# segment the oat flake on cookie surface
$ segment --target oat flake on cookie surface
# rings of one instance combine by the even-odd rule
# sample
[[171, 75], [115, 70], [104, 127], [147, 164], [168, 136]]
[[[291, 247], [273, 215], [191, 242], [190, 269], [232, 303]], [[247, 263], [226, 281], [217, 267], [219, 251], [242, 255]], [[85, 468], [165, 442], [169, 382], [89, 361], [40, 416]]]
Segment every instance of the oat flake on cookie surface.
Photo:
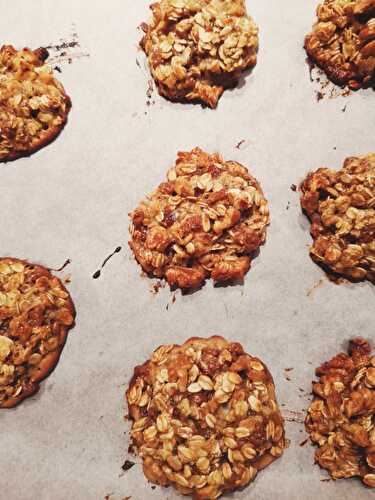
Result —
[[150, 23], [141, 25], [146, 33], [140, 44], [148, 58], [149, 67], [160, 94], [172, 100], [183, 101], [197, 101], [214, 108], [217, 104], [219, 98], [226, 88], [234, 87], [238, 82], [242, 71], [254, 67], [257, 60], [258, 38], [258, 28], [247, 13], [244, 0], [162, 0], [151, 5], [153, 17]]
[[0, 258], [0, 408], [10, 408], [36, 393], [39, 388], [39, 382], [45, 378], [53, 369], [58, 361], [66, 339], [69, 329], [73, 326], [75, 314], [74, 307], [69, 295], [59, 279], [51, 274], [49, 270], [41, 266], [17, 259], [11, 258]]
[[305, 39], [305, 49], [311, 61], [315, 63], [325, 71], [329, 79], [340, 85], [346, 85], [355, 90], [361, 87], [371, 86], [375, 85], [375, 0], [326, 0], [317, 7], [317, 20], [312, 31]]
[[170, 285], [185, 289], [198, 288], [209, 276], [216, 282], [228, 282], [242, 280], [250, 267], [252, 257], [265, 240], [269, 214], [268, 205], [258, 182], [245, 167], [234, 161], [225, 161], [217, 154], [209, 154], [196, 147], [190, 152], [180, 152], [174, 167], [168, 171], [166, 180], [131, 213], [131, 240], [129, 244], [137, 260], [145, 272], [160, 278], [165, 278]]
[[316, 371], [319, 380], [313, 383], [313, 389], [314, 399], [307, 412], [306, 429], [313, 443], [318, 446], [315, 455], [316, 462], [323, 468], [328, 470], [333, 479], [347, 478], [356, 476], [360, 477], [366, 486], [375, 488], [375, 358], [371, 356], [371, 346], [365, 339], [357, 338], [349, 342], [348, 354], [340, 353], [329, 361], [322, 364]]
[[0, 48], [0, 161], [13, 160], [22, 156], [27, 156], [49, 143], [57, 136], [66, 123], [71, 104], [70, 98], [66, 94], [62, 85], [54, 78], [52, 70], [44, 61], [48, 56], [48, 50], [41, 48], [33, 51], [27, 48], [18, 51], [10, 45], [5, 45]]
[[357, 281], [366, 279], [375, 282], [375, 152], [361, 157], [350, 157], [346, 159], [342, 168], [338, 171], [326, 168], [320, 168], [316, 171], [309, 174], [301, 185], [301, 205], [311, 222], [311, 232], [314, 242], [310, 249], [311, 258], [318, 263], [330, 273]]
[[264, 364], [257, 358], [245, 353], [240, 343], [227, 341], [221, 337], [215, 336], [207, 339], [192, 338], [181, 345], [164, 345], [155, 350], [150, 359], [140, 366], [136, 367], [126, 395], [132, 427], [131, 432], [132, 449], [142, 458], [144, 475], [152, 482], [163, 486], [172, 485], [182, 493], [201, 500], [218, 498], [223, 493], [241, 488], [253, 481], [258, 472], [281, 456], [286, 445], [284, 434], [284, 423], [277, 404], [272, 376]]

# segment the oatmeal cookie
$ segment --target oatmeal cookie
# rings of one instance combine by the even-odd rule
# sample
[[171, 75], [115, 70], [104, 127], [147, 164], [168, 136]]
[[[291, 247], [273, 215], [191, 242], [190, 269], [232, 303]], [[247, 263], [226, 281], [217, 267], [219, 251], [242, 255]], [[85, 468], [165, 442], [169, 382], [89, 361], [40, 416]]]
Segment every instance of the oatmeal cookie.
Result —
[[162, 183], [157, 189], [130, 214], [132, 223], [130, 229], [132, 239], [129, 244], [134, 254], [144, 271], [158, 277], [165, 277], [170, 285], [182, 288], [195, 288], [200, 286], [209, 275], [217, 282], [224, 282], [242, 280], [245, 274], [249, 270], [252, 256], [266, 238], [266, 227], [269, 222], [268, 204], [257, 181], [250, 175], [245, 167], [233, 161], [225, 161], [217, 154], [208, 154], [196, 147], [190, 152], [179, 152], [175, 166], [167, 172], [167, 182]]
[[145, 35], [140, 44], [148, 58], [150, 69], [160, 94], [174, 101], [198, 101], [214, 108], [225, 88], [234, 87], [238, 82], [242, 71], [255, 66], [257, 58], [258, 40], [258, 28], [247, 13], [244, 0], [162, 0], [151, 5], [153, 17], [149, 25], [143, 24]]
[[367, 486], [375, 488], [375, 358], [370, 356], [371, 348], [367, 341], [358, 338], [351, 341], [349, 345], [349, 355], [341, 353], [318, 368], [315, 373], [319, 378], [319, 382], [313, 382], [313, 389], [314, 399], [308, 410], [306, 421], [306, 429], [313, 443], [318, 445], [315, 457], [318, 464], [323, 468], [329, 471], [333, 479], [345, 478], [359, 476]]
[[226, 341], [223, 337], [215, 336], [207, 339], [192, 338], [181, 345], [164, 345], [158, 348], [144, 365], [136, 367], [126, 395], [132, 427], [131, 433], [132, 447], [142, 458], [144, 474], [149, 481], [163, 486], [172, 485], [182, 493], [191, 495], [196, 499], [217, 499], [222, 493], [244, 487], [255, 478], [258, 471], [264, 468], [281, 456], [286, 445], [284, 434], [284, 424], [276, 400], [273, 379], [265, 365], [257, 358], [245, 353], [240, 343]]
[[375, 157], [375, 153], [360, 157], [350, 157], [345, 160], [342, 170], [336, 171], [326, 168], [321, 168], [314, 172], [309, 174], [301, 186], [302, 195], [301, 200], [302, 207], [311, 221], [311, 234], [315, 240], [309, 251], [313, 260], [330, 272], [354, 280], [368, 280], [375, 282]]
[[53, 369], [57, 363], [66, 339], [68, 331], [73, 326], [75, 314], [74, 307], [69, 295], [59, 279], [51, 275], [50, 271], [41, 266], [12, 258], [0, 258], [0, 408], [9, 408], [18, 404], [24, 399], [36, 393], [39, 388], [39, 382], [45, 378]]
[[71, 104], [70, 98], [66, 95], [63, 87], [53, 76], [52, 69], [43, 62], [48, 56], [47, 50], [41, 48], [34, 51], [26, 48], [18, 51], [11, 46], [1, 46], [0, 51], [0, 162], [13, 160], [22, 156], [27, 156], [49, 143], [56, 137], [66, 123]]
[[342, 86], [347, 85], [352, 89], [374, 85], [375, 81], [375, 0], [325, 0], [317, 9], [317, 15], [318, 19], [311, 33], [305, 38], [305, 49], [310, 59], [324, 70], [330, 80]]

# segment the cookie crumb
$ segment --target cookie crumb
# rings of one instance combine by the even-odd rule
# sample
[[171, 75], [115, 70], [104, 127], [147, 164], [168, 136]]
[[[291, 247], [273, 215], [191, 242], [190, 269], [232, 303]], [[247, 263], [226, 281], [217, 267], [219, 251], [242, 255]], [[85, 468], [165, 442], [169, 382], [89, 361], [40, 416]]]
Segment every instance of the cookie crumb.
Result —
[[125, 460], [125, 461], [121, 468], [122, 468], [123, 471], [127, 471], [132, 468], [135, 464], [135, 462], [129, 460]]

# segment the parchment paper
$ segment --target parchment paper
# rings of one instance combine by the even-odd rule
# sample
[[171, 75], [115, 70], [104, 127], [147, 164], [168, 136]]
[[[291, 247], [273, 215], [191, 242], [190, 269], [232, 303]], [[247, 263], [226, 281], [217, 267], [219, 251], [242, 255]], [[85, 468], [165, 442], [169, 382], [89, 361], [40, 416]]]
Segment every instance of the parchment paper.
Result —
[[[240, 88], [225, 93], [215, 111], [193, 105], [171, 104], [154, 92], [150, 100], [146, 96], [149, 77], [143, 56], [136, 47], [141, 34], [136, 26], [149, 18], [148, 2], [141, 0], [59, 0], [0, 0], [1, 43], [34, 47], [53, 44], [77, 31], [82, 51], [90, 55], [62, 62], [60, 78], [74, 102], [68, 125], [56, 141], [33, 156], [0, 166], [0, 254], [29, 259], [49, 267], [58, 267], [69, 257], [72, 261], [59, 276], [71, 275], [70, 291], [77, 307], [77, 320], [56, 370], [42, 385], [40, 393], [13, 410], [0, 411], [0, 498], [13, 500], [120, 499], [178, 499], [173, 489], [151, 488], [143, 476], [139, 462], [126, 473], [120, 469], [127, 455], [129, 424], [122, 419], [126, 411], [122, 397], [135, 365], [143, 362], [159, 344], [185, 341], [188, 337], [219, 334], [242, 343], [247, 351], [262, 358], [273, 372], [280, 404], [288, 420], [298, 420], [307, 404], [314, 368], [344, 348], [348, 339], [359, 334], [374, 341], [374, 287], [369, 284], [332, 284], [308, 257], [309, 227], [299, 208], [299, 195], [289, 187], [300, 182], [308, 171], [324, 165], [339, 169], [345, 157], [374, 151], [375, 95], [372, 90], [316, 101], [319, 83], [310, 81], [302, 44], [315, 16], [316, 0], [252, 0], [247, 7], [260, 27], [259, 63]], [[155, 295], [150, 293], [151, 280], [142, 276], [127, 246], [128, 212], [163, 179], [179, 151], [198, 146], [245, 164], [260, 181], [269, 200], [272, 220], [267, 240], [242, 287], [213, 288], [211, 281], [197, 293], [183, 296], [164, 287]], [[232, 496], [238, 498], [293, 500], [375, 498], [375, 494], [355, 480], [321, 482], [330, 476], [313, 463], [313, 448], [309, 443], [299, 446], [307, 437], [301, 422], [289, 421], [286, 426], [291, 445], [282, 458], [261, 473], [251, 486]], [[106, 256], [118, 246], [123, 248], [106, 264], [99, 279], [91, 278]]]

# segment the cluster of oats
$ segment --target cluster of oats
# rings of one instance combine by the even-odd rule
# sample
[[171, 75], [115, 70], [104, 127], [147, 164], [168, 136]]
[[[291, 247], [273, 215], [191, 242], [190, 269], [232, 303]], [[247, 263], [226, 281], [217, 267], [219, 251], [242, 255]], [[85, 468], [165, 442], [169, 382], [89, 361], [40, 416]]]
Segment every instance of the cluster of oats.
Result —
[[147, 55], [151, 72], [161, 95], [173, 100], [199, 101], [214, 108], [225, 88], [237, 85], [241, 71], [255, 66], [257, 58], [258, 40], [258, 28], [247, 13], [244, 0], [162, 0], [151, 5], [153, 16], [151, 23], [143, 26], [146, 33], [140, 44]]
[[175, 167], [168, 170], [167, 179], [130, 214], [132, 223], [130, 229], [132, 239], [129, 244], [134, 254], [144, 271], [158, 277], [165, 277], [170, 285], [182, 288], [195, 288], [200, 286], [209, 275], [217, 282], [242, 280], [245, 274], [250, 269], [251, 258], [254, 253], [265, 240], [269, 215], [268, 204], [257, 181], [249, 174], [246, 168], [233, 161], [225, 161], [217, 154], [208, 154], [196, 147], [190, 152], [179, 152]]
[[360, 339], [354, 339], [349, 346], [349, 355], [343, 353], [339, 354], [316, 370], [319, 381], [313, 383], [313, 392], [315, 397], [308, 410], [306, 421], [306, 428], [313, 443], [319, 446], [315, 454], [316, 461], [322, 468], [327, 469], [334, 479], [345, 478], [359, 476], [367, 486], [375, 488], [375, 358], [370, 356], [371, 348], [367, 341]]
[[283, 420], [277, 405], [272, 377], [266, 367], [260, 360], [245, 353], [240, 344], [227, 341], [220, 336], [207, 339], [192, 338], [180, 346], [166, 345], [159, 347], [146, 363], [136, 368], [126, 395], [130, 417], [133, 421], [131, 433], [132, 446], [142, 458], [144, 474], [151, 482], [161, 485], [172, 485], [184, 494], [189, 494], [198, 499], [217, 499], [222, 493], [243, 487], [253, 480], [258, 472], [282, 455], [285, 445]]
[[47, 376], [57, 362], [65, 341], [68, 330], [74, 322], [74, 307], [68, 294], [58, 278], [52, 276], [48, 270], [40, 266], [30, 264], [16, 259], [2, 258], [0, 262], [0, 408], [12, 407], [37, 391], [39, 387], [38, 382]]
[[375, 84], [375, 0], [326, 0], [316, 8], [318, 20], [314, 26], [311, 34], [306, 37], [305, 46], [307, 53], [311, 60], [323, 69], [331, 80], [340, 85], [348, 84], [350, 88], [357, 89], [363, 86], [369, 86]]
[[301, 186], [302, 193], [301, 204], [311, 221], [311, 233], [314, 239], [310, 252], [313, 259], [331, 272], [355, 280], [369, 280], [375, 282], [375, 153], [360, 157], [350, 157], [345, 160], [343, 168], [338, 171], [322, 168], [313, 173], [309, 174]]
[[70, 99], [66, 95], [62, 86], [53, 76], [51, 68], [43, 63], [48, 53], [44, 48], [33, 51], [26, 49], [17, 51], [11, 46], [2, 46], [0, 50], [0, 161], [5, 161], [28, 155], [54, 139], [64, 125], [71, 106]]

